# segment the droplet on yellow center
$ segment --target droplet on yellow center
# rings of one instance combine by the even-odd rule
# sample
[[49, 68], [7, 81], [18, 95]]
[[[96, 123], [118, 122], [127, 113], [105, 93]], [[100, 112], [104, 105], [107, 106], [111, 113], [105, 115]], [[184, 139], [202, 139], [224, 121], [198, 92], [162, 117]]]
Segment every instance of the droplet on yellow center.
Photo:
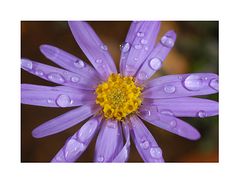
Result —
[[137, 86], [134, 82], [134, 81], [133, 77], [128, 76], [124, 77], [119, 74], [111, 74], [106, 82], [99, 84], [95, 91], [97, 96], [96, 100], [96, 104], [98, 104], [102, 107], [102, 111], [104, 115], [104, 117], [108, 119], [113, 118], [113, 119], [122, 120], [128, 115], [135, 112], [139, 107], [142, 101], [141, 98], [141, 94], [142, 88]]

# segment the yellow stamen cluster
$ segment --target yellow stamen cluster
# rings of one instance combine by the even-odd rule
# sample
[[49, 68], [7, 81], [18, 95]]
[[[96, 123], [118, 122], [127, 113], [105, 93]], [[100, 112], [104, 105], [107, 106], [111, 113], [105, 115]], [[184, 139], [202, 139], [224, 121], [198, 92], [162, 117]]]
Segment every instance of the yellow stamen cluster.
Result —
[[111, 118], [119, 120], [123, 120], [125, 117], [131, 113], [135, 112], [139, 107], [142, 101], [141, 98], [141, 93], [142, 89], [141, 87], [137, 87], [135, 83], [134, 82], [133, 77], [128, 76], [124, 77], [119, 74], [111, 74], [106, 82], [100, 83], [96, 89], [97, 98], [96, 99], [96, 104], [98, 104], [102, 107], [102, 111], [106, 119], [110, 119]]

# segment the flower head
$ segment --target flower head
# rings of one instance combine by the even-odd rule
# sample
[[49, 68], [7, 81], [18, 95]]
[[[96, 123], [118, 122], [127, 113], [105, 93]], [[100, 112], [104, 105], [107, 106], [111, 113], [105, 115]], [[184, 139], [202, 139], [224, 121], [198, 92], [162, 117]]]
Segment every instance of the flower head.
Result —
[[210, 73], [198, 73], [171, 75], [160, 77], [150, 80], [151, 76], [161, 68], [163, 62], [174, 45], [176, 38], [175, 32], [171, 30], [164, 34], [159, 43], [155, 44], [161, 23], [156, 21], [141, 21], [132, 23], [124, 43], [121, 46], [120, 71], [118, 72], [106, 45], [100, 40], [92, 28], [85, 22], [69, 21], [69, 26], [76, 41], [93, 66], [89, 65], [82, 60], [56, 47], [48, 45], [41, 45], [40, 50], [47, 58], [65, 69], [56, 68], [27, 59], [21, 59], [21, 65], [23, 69], [41, 78], [59, 84], [53, 87], [28, 84], [21, 84], [21, 103], [26, 104], [49, 107], [78, 107], [70, 111], [44, 123], [33, 130], [32, 135], [39, 138], [58, 133], [79, 123], [90, 117], [90, 118], [74, 135], [70, 137], [52, 160], [52, 162], [75, 162], [87, 148], [94, 136], [98, 133], [95, 150], [94, 162], [123, 162], [127, 161], [130, 149], [130, 134], [140, 155], [145, 162], [164, 162], [162, 151], [153, 137], [142, 121], [142, 119], [156, 126], [188, 139], [195, 140], [200, 138], [200, 134], [196, 129], [177, 117], [205, 117], [218, 115], [218, 103], [210, 100], [192, 97], [200, 95], [218, 93], [218, 75]]

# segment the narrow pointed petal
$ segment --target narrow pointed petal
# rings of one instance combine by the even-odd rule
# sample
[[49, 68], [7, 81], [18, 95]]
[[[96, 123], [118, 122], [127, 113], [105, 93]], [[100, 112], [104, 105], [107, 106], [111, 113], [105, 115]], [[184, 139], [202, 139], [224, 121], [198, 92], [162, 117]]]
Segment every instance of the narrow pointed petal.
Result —
[[82, 154], [86, 149], [93, 138], [97, 132], [99, 128], [101, 121], [102, 117], [101, 116], [97, 116], [92, 118], [88, 121], [72, 136], [67, 140], [64, 146], [63, 146], [52, 160], [51, 162], [73, 162], [77, 160]]
[[[97, 162], [112, 162], [116, 155], [119, 151], [119, 148], [121, 146], [122, 147], [122, 137], [120, 124], [115, 120], [105, 120], [105, 121], [102, 125], [101, 129], [96, 142], [94, 161]], [[121, 145], [119, 146], [119, 142]]]
[[197, 98], [189, 97], [184, 97], [182, 98], [161, 99], [144, 99], [143, 104], [140, 109], [142, 110], [150, 108], [152, 112], [153, 111], [157, 112], [161, 114], [171, 115], [177, 117], [201, 117], [201, 118], [213, 116], [218, 115], [218, 111], [219, 107], [218, 102], [206, 99]]
[[98, 80], [96, 81], [100, 82], [99, 76], [95, 69], [89, 65], [85, 62], [71, 54], [61, 49], [50, 45], [45, 44], [40, 46], [40, 50], [45, 56], [45, 57], [49, 59], [60, 66], [72, 72], [79, 74], [81, 77], [91, 79]]
[[79, 21], [70, 21], [69, 24], [70, 28], [75, 39], [79, 46], [88, 58], [93, 65], [94, 67], [100, 75], [103, 80], [106, 80], [108, 76], [112, 73], [117, 73], [116, 67], [114, 62], [111, 56], [108, 51], [107, 46], [102, 43], [102, 42], [94, 31], [89, 25], [88, 23]]
[[120, 151], [114, 159], [113, 162], [126, 162], [128, 160], [130, 149], [130, 136], [129, 125], [128, 127], [127, 123], [123, 123], [122, 126], [126, 141], [125, 145], [124, 145]]
[[82, 90], [79, 89], [74, 91], [68, 91], [54, 87], [45, 86], [31, 85], [22, 84], [21, 87], [21, 103], [24, 104], [34, 105], [48, 107], [69, 107], [78, 106], [86, 104], [93, 104], [95, 101], [95, 96], [92, 91]]
[[149, 131], [140, 119], [136, 116], [132, 116], [130, 117], [131, 127], [132, 125], [131, 134], [132, 138], [138, 151], [144, 162], [164, 162], [164, 160], [162, 156], [162, 151], [159, 147], [151, 133]]
[[36, 128], [34, 129], [32, 133], [33, 137], [38, 138], [44, 137], [61, 132], [79, 123], [96, 113], [99, 109], [99, 107], [95, 105], [85, 105], [80, 107], [79, 107], [68, 112], [57, 117], [42, 124]]
[[200, 133], [193, 127], [187, 123], [175, 117], [170, 115], [166, 115], [158, 113], [155, 111], [147, 110], [149, 111], [142, 111], [139, 116], [144, 120], [158, 127], [185, 138], [192, 140], [196, 140], [200, 138]]
[[[176, 40], [176, 34], [173, 30], [169, 31], [162, 37], [160, 42], [157, 45], [152, 51], [143, 64], [138, 72], [136, 76], [136, 79], [138, 83], [142, 83], [148, 79], [151, 78], [152, 75], [161, 68], [163, 62], [174, 45], [174, 44]], [[142, 77], [142, 76], [146, 76], [147, 77]]]
[[68, 86], [81, 89], [94, 90], [94, 88], [98, 85], [98, 81], [93, 80], [85, 78], [75, 73], [70, 72], [62, 69], [47, 65], [34, 61], [27, 59], [21, 59], [21, 67], [28, 72], [37, 76], [41, 78], [57, 84]]
[[182, 97], [193, 96], [202, 95], [213, 94], [218, 92], [218, 75], [210, 73], [194, 73], [192, 74], [170, 75], [162, 77], [157, 78], [152, 80], [147, 83], [143, 92], [144, 99], [145, 98], [171, 98]]
[[125, 75], [129, 75], [134, 76], [141, 65], [145, 60], [154, 47], [156, 40], [160, 27], [160, 22], [156, 21], [144, 21], [138, 30], [138, 32], [134, 32], [131, 34], [135, 34], [135, 37], [130, 46], [129, 53], [127, 56], [125, 66], [123, 66], [123, 74]]

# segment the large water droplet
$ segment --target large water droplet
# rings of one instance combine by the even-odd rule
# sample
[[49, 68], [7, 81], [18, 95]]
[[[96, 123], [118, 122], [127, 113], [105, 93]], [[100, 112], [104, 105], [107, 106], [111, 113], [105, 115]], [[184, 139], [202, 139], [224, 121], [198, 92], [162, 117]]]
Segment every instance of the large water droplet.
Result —
[[80, 80], [79, 77], [75, 76], [74, 76], [70, 78], [72, 79], [70, 80], [74, 83], [80, 82], [78, 81]]
[[150, 144], [148, 140], [147, 141], [145, 137], [144, 136], [141, 140], [140, 147], [141, 145], [141, 148], [145, 149], [145, 150], [149, 148]]
[[107, 45], [101, 45], [101, 49], [105, 51], [109, 50], [108, 49]]
[[33, 66], [33, 65], [32, 61], [31, 61], [27, 59], [21, 59], [21, 67], [25, 69], [32, 70]]
[[164, 35], [161, 39], [161, 43], [165, 46], [169, 48], [172, 48], [174, 45], [174, 40], [170, 37], [165, 35], [165, 37]]
[[197, 91], [203, 88], [204, 86], [204, 82], [201, 76], [200, 76], [196, 74], [192, 74], [188, 76], [184, 81], [184, 86], [189, 90], [193, 91]]
[[205, 111], [202, 110], [198, 112], [197, 115], [197, 116], [201, 118], [205, 118], [207, 115]]
[[211, 87], [216, 90], [218, 91], [219, 89], [219, 83], [218, 79], [213, 79], [210, 81], [210, 85], [209, 83], [210, 87]]
[[147, 44], [149, 42], [145, 39], [141, 39], [140, 43], [143, 44]]
[[61, 95], [60, 94], [56, 100], [56, 104], [61, 107], [67, 107], [71, 104], [71, 100], [69, 96], [64, 94]]
[[148, 78], [147, 74], [143, 72], [139, 72], [137, 78], [140, 80], [146, 80]]
[[75, 159], [77, 155], [82, 149], [83, 145], [81, 143], [74, 139], [70, 139], [65, 146], [64, 153], [65, 159], [71, 161]]
[[162, 152], [160, 148], [158, 147], [152, 147], [150, 150], [150, 155], [154, 158], [158, 159], [162, 157]]
[[97, 162], [103, 162], [104, 161], [104, 157], [102, 156], [98, 156], [97, 158]]
[[152, 58], [149, 63], [149, 65], [153, 70], [157, 70], [161, 67], [162, 63], [160, 59], [158, 58]]
[[144, 116], [151, 116], [151, 111], [147, 109], [143, 110], [142, 109], [141, 114]]
[[141, 49], [142, 47], [142, 45], [138, 44], [137, 44], [133, 47], [136, 49]]
[[36, 69], [35, 74], [39, 76], [43, 76], [44, 75], [43, 71], [39, 70], [37, 70]]
[[102, 59], [98, 59], [97, 58], [96, 63], [101, 64], [102, 63]]
[[62, 84], [63, 83], [66, 81], [64, 79], [60, 74], [56, 73], [51, 73], [48, 75], [48, 79], [53, 82]]
[[164, 87], [164, 91], [167, 93], [171, 94], [175, 92], [176, 90], [175, 86], [171, 85], [168, 85]]
[[74, 64], [77, 68], [82, 68], [86, 65], [85, 64], [81, 59], [80, 61], [79, 59], [75, 61]]
[[144, 33], [142, 32], [138, 32], [137, 35], [139, 37], [144, 37]]
[[77, 135], [78, 139], [82, 141], [83, 142], [87, 142], [93, 135], [98, 126], [98, 123], [95, 121], [91, 123], [87, 123], [82, 126]]
[[130, 48], [130, 44], [128, 42], [124, 42], [124, 43], [120, 45], [120, 48], [122, 52], [128, 52]]

